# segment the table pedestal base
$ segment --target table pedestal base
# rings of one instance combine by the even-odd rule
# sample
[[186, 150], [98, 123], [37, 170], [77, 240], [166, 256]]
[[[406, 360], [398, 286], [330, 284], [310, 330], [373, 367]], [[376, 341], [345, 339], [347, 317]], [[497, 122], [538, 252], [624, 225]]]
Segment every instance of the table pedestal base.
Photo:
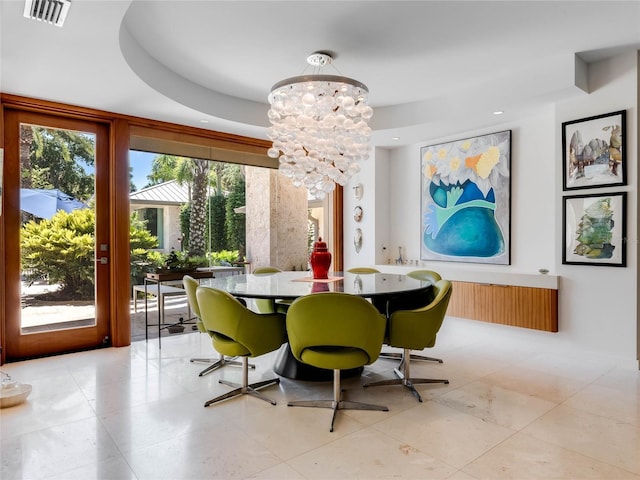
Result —
[[[288, 343], [282, 346], [279, 351], [277, 357], [274, 367], [274, 372], [280, 376], [291, 379], [309, 381], [333, 381], [333, 370], [318, 368], [298, 361], [293, 355]], [[360, 375], [363, 371], [363, 367], [360, 367], [341, 371], [341, 378], [347, 378]]]

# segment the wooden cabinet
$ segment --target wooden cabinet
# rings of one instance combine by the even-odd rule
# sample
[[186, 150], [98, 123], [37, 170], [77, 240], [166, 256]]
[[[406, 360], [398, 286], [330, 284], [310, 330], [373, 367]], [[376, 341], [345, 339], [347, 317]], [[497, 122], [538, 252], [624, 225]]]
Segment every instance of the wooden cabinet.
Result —
[[558, 332], [558, 290], [553, 289], [453, 281], [453, 291], [447, 313], [451, 316], [513, 326], [553, 332]]

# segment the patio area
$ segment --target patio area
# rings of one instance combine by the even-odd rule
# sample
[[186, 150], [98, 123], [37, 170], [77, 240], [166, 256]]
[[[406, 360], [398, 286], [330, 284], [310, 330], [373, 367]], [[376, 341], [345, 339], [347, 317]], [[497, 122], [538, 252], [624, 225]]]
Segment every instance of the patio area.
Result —
[[[71, 300], [55, 301], [48, 299], [42, 299], [43, 295], [55, 292], [58, 288], [58, 284], [49, 284], [43, 281], [29, 285], [23, 281], [21, 287], [21, 294], [22, 308], [21, 312], [22, 328], [25, 333], [30, 333], [93, 325], [95, 312], [95, 306], [89, 301], [75, 301]], [[188, 321], [188, 310], [186, 296], [165, 297], [164, 304], [164, 324], [174, 324]], [[137, 312], [132, 299], [130, 303], [131, 327], [131, 341], [145, 340], [145, 317], [144, 298], [139, 296], [138, 301]], [[148, 324], [157, 324], [158, 304], [155, 296], [150, 295], [147, 301]], [[166, 327], [161, 330], [161, 336], [166, 336], [195, 332], [195, 325], [187, 323], [183, 332], [175, 333], [170, 333]], [[155, 339], [158, 335], [157, 326], [149, 326], [148, 335], [150, 339]]]

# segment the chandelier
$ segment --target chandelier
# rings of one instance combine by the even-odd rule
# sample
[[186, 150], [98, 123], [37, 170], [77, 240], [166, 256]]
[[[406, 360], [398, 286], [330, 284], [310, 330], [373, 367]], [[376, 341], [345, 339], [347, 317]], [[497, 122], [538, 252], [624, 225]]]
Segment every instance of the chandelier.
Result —
[[273, 144], [267, 153], [269, 157], [280, 159], [279, 171], [292, 180], [296, 187], [304, 185], [314, 197], [321, 199], [334, 190], [336, 183], [344, 186], [352, 176], [360, 171], [359, 161], [369, 158], [369, 139], [372, 131], [367, 122], [373, 115], [373, 109], [367, 104], [368, 88], [360, 82], [343, 76], [321, 74], [319, 70], [333, 60], [327, 53], [317, 52], [307, 57], [307, 62], [318, 70], [314, 74], [297, 76], [280, 81], [273, 86], [268, 98], [271, 107], [268, 114], [271, 125], [266, 133]]

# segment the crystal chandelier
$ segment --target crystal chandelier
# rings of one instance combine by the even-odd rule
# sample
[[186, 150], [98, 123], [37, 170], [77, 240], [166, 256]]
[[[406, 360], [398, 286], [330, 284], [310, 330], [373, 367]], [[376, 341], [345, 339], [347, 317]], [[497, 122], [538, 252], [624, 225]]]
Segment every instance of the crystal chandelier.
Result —
[[[268, 98], [271, 107], [268, 113], [271, 124], [267, 133], [273, 144], [267, 153], [270, 158], [279, 158], [279, 171], [287, 177], [293, 179], [293, 184], [298, 187], [304, 185], [314, 197], [321, 199], [334, 190], [336, 182], [344, 187], [351, 176], [360, 171], [359, 161], [369, 158], [369, 139], [372, 131], [367, 122], [373, 115], [373, 109], [367, 104], [368, 88], [358, 81], [341, 76], [317, 73], [293, 77], [280, 81], [273, 86]], [[319, 70], [332, 61], [332, 56], [322, 52], [317, 52], [307, 57], [307, 62]]]

